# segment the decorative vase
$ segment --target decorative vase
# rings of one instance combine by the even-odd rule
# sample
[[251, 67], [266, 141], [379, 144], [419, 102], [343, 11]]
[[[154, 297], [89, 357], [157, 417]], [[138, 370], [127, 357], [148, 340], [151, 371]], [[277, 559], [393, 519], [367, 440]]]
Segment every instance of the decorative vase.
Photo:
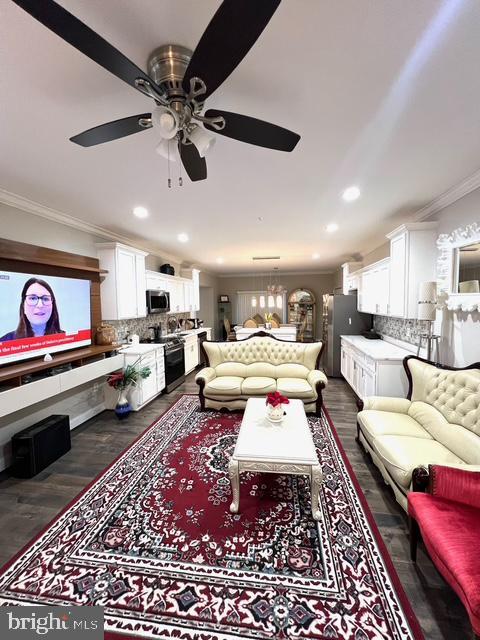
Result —
[[118, 419], [121, 420], [126, 419], [132, 410], [132, 408], [128, 400], [128, 388], [126, 389], [120, 389], [118, 399], [115, 409], [115, 413]]
[[284, 413], [284, 408], [283, 404], [281, 404], [274, 406], [270, 404], [267, 404], [267, 418], [274, 422], [279, 422], [282, 420]]

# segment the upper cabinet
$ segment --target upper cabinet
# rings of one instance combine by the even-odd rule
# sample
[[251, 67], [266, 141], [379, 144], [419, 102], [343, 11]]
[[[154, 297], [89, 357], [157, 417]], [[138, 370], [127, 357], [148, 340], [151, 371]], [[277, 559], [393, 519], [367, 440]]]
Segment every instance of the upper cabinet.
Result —
[[436, 263], [437, 255], [436, 236], [437, 222], [427, 222], [425, 223], [414, 223], [403, 225], [386, 236], [390, 239], [390, 280], [389, 309], [387, 314], [395, 317], [412, 319], [417, 318], [418, 310], [418, 291], [420, 282], [436, 281]]
[[98, 255], [101, 268], [107, 271], [101, 283], [101, 297], [102, 319], [107, 320], [117, 320], [142, 317], [146, 317], [145, 276], [145, 258], [148, 254], [144, 252], [119, 243], [99, 243], [97, 247]]
[[389, 287], [390, 259], [386, 258], [363, 269], [357, 274], [358, 284], [358, 310], [365, 313], [384, 315], [388, 315], [389, 307]]
[[363, 265], [361, 262], [348, 262], [343, 264], [342, 265], [342, 279], [343, 285], [342, 287], [344, 295], [348, 295], [352, 292], [360, 290], [359, 271]]
[[146, 288], [167, 291], [170, 295], [170, 313], [192, 313], [199, 310], [199, 287], [198, 270], [192, 268], [191, 272], [192, 278], [178, 277], [152, 271], [146, 271]]
[[386, 236], [390, 239], [390, 257], [352, 272], [350, 265], [354, 268], [356, 263], [347, 263], [343, 264], [344, 280], [344, 292], [348, 293], [352, 289], [358, 289], [358, 310], [365, 313], [409, 319], [417, 319], [418, 309], [418, 291], [421, 282], [436, 280], [436, 258], [437, 254], [436, 239], [436, 222], [404, 224]]

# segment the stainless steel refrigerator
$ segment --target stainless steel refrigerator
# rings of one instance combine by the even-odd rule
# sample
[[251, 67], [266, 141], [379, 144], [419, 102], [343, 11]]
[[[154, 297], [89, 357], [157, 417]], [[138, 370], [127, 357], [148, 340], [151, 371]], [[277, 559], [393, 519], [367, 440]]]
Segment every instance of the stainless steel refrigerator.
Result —
[[361, 335], [362, 332], [368, 330], [372, 327], [372, 315], [358, 312], [357, 309], [357, 295], [335, 295], [324, 296], [324, 304], [323, 311], [324, 315], [323, 330], [323, 339], [326, 343], [324, 351], [323, 363], [327, 376], [334, 377], [341, 377], [341, 335]]

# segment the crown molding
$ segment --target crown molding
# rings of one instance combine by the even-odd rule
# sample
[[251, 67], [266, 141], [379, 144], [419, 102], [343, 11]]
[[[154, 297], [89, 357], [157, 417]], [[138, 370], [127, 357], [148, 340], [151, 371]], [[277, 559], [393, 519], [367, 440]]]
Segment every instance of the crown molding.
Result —
[[480, 169], [470, 176], [452, 187], [423, 207], [416, 211], [412, 219], [415, 221], [421, 221], [433, 215], [467, 195], [476, 189], [480, 187]]
[[0, 188], [0, 203], [7, 205], [38, 216], [51, 221], [71, 227], [80, 231], [113, 241], [123, 243], [138, 249], [171, 261], [181, 264], [187, 262], [179, 257], [168, 253], [157, 247], [148, 243], [143, 243], [137, 239], [132, 237], [114, 232], [100, 226], [86, 222], [80, 219], [36, 202], [19, 195]]
[[337, 269], [333, 268], [327, 270], [305, 271], [277, 271], [273, 274], [271, 271], [255, 272], [244, 272], [224, 274], [215, 274], [220, 278], [234, 278], [243, 277], [271, 279], [277, 279], [281, 276], [319, 275], [333, 275]]

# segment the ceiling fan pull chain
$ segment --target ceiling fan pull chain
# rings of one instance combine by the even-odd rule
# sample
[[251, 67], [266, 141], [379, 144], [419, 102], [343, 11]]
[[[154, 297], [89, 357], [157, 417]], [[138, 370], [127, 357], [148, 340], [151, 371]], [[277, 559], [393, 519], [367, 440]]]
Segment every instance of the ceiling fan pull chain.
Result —
[[183, 186], [182, 169], [182, 163], [180, 160], [179, 165], [179, 176], [178, 183], [181, 188]]
[[167, 148], [167, 153], [168, 173], [168, 188], [171, 188], [172, 184], [171, 183], [171, 177], [170, 168], [171, 170], [170, 163], [170, 146], [168, 143]]

